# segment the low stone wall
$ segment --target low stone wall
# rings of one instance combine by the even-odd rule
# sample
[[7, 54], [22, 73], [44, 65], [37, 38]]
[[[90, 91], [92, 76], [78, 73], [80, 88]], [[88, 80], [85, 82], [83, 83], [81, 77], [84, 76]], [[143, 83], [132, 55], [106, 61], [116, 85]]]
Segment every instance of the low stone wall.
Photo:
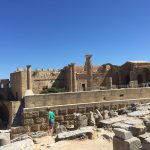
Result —
[[39, 107], [46, 106], [63, 105], [72, 104], [85, 103], [98, 102], [109, 101], [120, 100], [133, 99], [146, 98], [150, 98], [150, 88], [128, 88], [124, 89], [119, 89], [105, 90], [93, 91], [75, 92], [60, 93], [50, 94], [43, 94], [30, 96], [26, 96], [25, 99], [25, 108]]
[[97, 109], [101, 110], [99, 111], [110, 110], [116, 110], [127, 107], [128, 106], [133, 103], [146, 103], [150, 102], [150, 99], [132, 99], [130, 100], [120, 100], [116, 101], [100, 102], [87, 103], [77, 104], [63, 105], [51, 106], [47, 106], [30, 108], [24, 108], [23, 117], [23, 126], [21, 127], [12, 128], [12, 138], [13, 138], [21, 134], [29, 132], [43, 131], [47, 131], [48, 129], [48, 113], [47, 108], [50, 107], [51, 107], [51, 109], [55, 114], [55, 121], [57, 124], [57, 122], [61, 124], [67, 126], [65, 127], [74, 126], [75, 122], [75, 119], [73, 113], [81, 113], [87, 116], [88, 119], [90, 119], [90, 111], [94, 111], [93, 112]]

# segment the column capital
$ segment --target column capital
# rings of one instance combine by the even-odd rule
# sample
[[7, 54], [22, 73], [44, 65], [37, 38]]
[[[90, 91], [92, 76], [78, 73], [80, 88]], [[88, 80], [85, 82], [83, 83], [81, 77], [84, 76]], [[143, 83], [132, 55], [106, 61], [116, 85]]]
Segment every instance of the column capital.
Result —
[[30, 68], [32, 66], [30, 65], [26, 65], [27, 68]]

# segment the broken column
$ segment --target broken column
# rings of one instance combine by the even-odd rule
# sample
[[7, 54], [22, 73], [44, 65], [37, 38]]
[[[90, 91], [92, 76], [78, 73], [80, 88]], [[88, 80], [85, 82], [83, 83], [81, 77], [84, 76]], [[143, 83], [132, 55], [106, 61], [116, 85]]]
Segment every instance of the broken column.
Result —
[[93, 86], [93, 72], [92, 68], [91, 59], [92, 55], [85, 55], [86, 59], [85, 67], [87, 74], [87, 90], [92, 90]]
[[129, 83], [129, 87], [132, 88], [137, 88], [138, 86], [138, 81], [136, 80], [134, 81], [130, 81]]
[[73, 91], [72, 86], [72, 66], [70, 65], [68, 66], [69, 72], [69, 92], [72, 92]]
[[32, 85], [31, 76], [31, 65], [27, 65], [26, 68], [27, 66], [27, 88], [28, 90], [32, 89]]
[[115, 128], [114, 130], [115, 136], [113, 138], [113, 150], [140, 150], [141, 146], [141, 142], [140, 139], [137, 138], [132, 136], [131, 132], [129, 131], [123, 130], [125, 129]]
[[107, 77], [106, 80], [106, 85], [107, 89], [111, 89], [112, 87], [112, 77]]
[[71, 63], [72, 73], [72, 91], [75, 92], [77, 91], [77, 87], [76, 76], [76, 68], [75, 63]]
[[27, 77], [27, 89], [25, 93], [25, 96], [32, 95], [33, 95], [32, 87], [32, 83], [31, 70], [31, 65], [27, 65], [26, 67]]

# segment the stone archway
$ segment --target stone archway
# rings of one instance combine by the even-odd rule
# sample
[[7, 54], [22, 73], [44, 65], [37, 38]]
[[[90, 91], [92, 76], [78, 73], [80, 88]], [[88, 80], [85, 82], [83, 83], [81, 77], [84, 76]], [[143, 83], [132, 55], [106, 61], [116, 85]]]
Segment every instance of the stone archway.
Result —
[[7, 127], [9, 123], [9, 112], [7, 106], [2, 102], [0, 102], [0, 130], [5, 129], [7, 129]]

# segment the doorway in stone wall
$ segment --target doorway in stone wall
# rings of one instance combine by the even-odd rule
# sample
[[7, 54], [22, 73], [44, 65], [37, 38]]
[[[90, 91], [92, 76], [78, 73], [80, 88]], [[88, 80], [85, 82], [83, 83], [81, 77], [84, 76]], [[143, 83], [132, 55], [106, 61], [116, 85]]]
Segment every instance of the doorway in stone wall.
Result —
[[140, 73], [137, 77], [138, 83], [139, 84], [143, 83], [143, 77]]
[[85, 91], [86, 90], [85, 85], [86, 84], [82, 84], [82, 90]]
[[128, 74], [125, 78], [125, 84], [128, 85], [130, 81], [130, 78]]

